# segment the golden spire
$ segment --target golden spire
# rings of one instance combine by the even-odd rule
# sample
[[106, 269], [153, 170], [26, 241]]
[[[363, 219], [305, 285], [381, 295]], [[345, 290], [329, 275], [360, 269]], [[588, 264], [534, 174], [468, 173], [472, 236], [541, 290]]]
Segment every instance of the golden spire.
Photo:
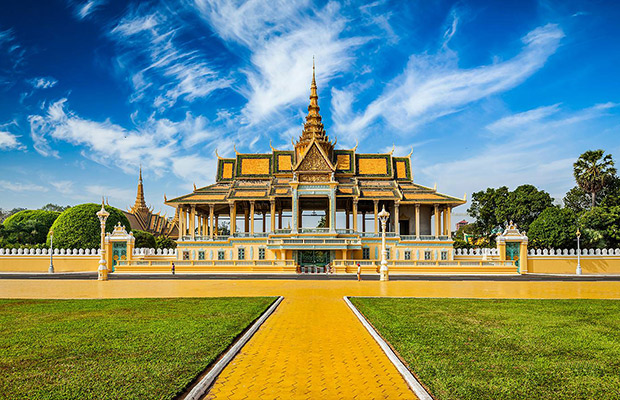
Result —
[[137, 191], [137, 195], [135, 203], [133, 207], [133, 210], [137, 210], [143, 208], [147, 208], [147, 207], [144, 196], [143, 184], [141, 168], [141, 164], [140, 166], [139, 173], [139, 181]]
[[315, 139], [322, 144], [327, 146], [326, 150], [330, 153], [334, 146], [329, 141], [322, 123], [322, 118], [319, 112], [320, 108], [318, 104], [318, 94], [316, 82], [316, 70], [313, 56], [313, 67], [312, 80], [310, 89], [310, 103], [308, 107], [308, 114], [306, 116], [302, 134], [296, 146], [298, 148], [305, 148], [314, 139]]

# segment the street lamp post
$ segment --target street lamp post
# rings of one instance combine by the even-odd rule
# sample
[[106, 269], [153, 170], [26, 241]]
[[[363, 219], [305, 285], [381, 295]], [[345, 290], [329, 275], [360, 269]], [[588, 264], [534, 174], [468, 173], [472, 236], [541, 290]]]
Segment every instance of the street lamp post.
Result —
[[581, 275], [582, 273], [582, 269], [580, 263], [580, 238], [581, 234], [579, 228], [578, 229], [576, 233], [577, 239], [577, 262], [576, 273], [577, 275]]
[[386, 225], [390, 214], [385, 210], [385, 206], [383, 206], [382, 211], [377, 215], [381, 223], [382, 231], [382, 243], [380, 269], [380, 281], [389, 281], [389, 274], [387, 262], [386, 235]]
[[54, 273], [53, 258], [53, 230], [50, 230], [50, 265], [48, 271], [50, 273]]
[[105, 210], [103, 200], [102, 203], [102, 207], [96, 214], [100, 221], [101, 233], [100, 257], [98, 271], [98, 280], [107, 280], [107, 276], [108, 272], [105, 259], [105, 227], [107, 218], [110, 214]]

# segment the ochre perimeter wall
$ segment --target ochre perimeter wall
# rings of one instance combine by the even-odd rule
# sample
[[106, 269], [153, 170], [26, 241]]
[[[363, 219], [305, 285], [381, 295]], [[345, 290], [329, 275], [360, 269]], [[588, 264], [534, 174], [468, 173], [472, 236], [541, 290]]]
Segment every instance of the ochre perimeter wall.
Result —
[[[528, 273], [563, 274], [575, 274], [577, 263], [577, 256], [552, 256], [548, 257], [534, 256], [528, 256]], [[598, 256], [582, 256], [580, 262], [583, 274], [620, 274], [620, 257], [616, 256], [610, 256], [604, 257]]]
[[[48, 272], [50, 264], [50, 260], [49, 256], [23, 256], [12, 255], [8, 256], [0, 256], [0, 272]], [[99, 256], [66, 256], [58, 255], [53, 258], [54, 272], [97, 272]]]
[[[528, 256], [528, 273], [555, 274], [575, 274], [577, 260], [577, 256]], [[7, 255], [0, 255], [0, 272], [47, 272], [50, 264], [49, 256]], [[54, 258], [54, 272], [96, 272], [98, 267], [98, 256], [74, 255], [69, 256], [57, 254]], [[583, 274], [620, 274], [620, 256], [590, 256], [581, 256], [581, 265]], [[469, 256], [468, 260], [472, 261], [482, 258]], [[471, 273], [481, 273], [478, 267], [474, 272], [473, 268]], [[140, 259], [150, 260], [149, 256]], [[162, 257], [153, 256], [154, 260]], [[235, 272], [232, 266], [230, 272]]]

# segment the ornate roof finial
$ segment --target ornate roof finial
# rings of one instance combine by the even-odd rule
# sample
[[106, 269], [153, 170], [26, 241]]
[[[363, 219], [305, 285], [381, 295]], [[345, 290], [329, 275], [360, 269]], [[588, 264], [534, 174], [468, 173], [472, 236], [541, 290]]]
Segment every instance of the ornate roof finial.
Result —
[[139, 176], [139, 180], [137, 189], [137, 193], [136, 200], [134, 205], [131, 209], [132, 212], [135, 212], [140, 209], [147, 208], [144, 195], [143, 183], [141, 165], [140, 163]]
[[302, 134], [295, 146], [298, 158], [310, 144], [315, 139], [324, 149], [330, 156], [334, 146], [330, 141], [326, 134], [320, 113], [319, 114], [320, 108], [318, 104], [318, 95], [316, 81], [316, 71], [315, 62], [313, 56], [313, 66], [311, 87], [310, 94], [310, 103], [308, 107], [308, 113], [304, 121]]

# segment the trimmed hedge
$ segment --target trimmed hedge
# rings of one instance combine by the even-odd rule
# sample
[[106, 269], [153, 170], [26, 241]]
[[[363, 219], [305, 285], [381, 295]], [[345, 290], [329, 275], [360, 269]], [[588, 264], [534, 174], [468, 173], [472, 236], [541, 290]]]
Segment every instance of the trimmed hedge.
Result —
[[137, 248], [156, 248], [156, 241], [155, 237], [151, 233], [140, 230], [132, 230], [135, 238], [135, 242], [134, 247]]
[[[101, 208], [101, 204], [87, 203], [72, 207], [63, 212], [56, 220], [51, 228], [54, 232], [54, 247], [63, 248], [98, 248], [100, 245], [100, 223], [96, 214]], [[110, 214], [106, 223], [106, 232], [112, 232], [115, 225], [119, 222], [129, 231], [131, 230], [130, 223], [122, 211], [116, 208], [106, 205], [105, 208]], [[49, 245], [49, 235], [46, 243]]]
[[23, 210], [12, 215], [3, 222], [3, 235], [7, 243], [24, 245], [45, 244], [49, 229], [61, 213], [56, 211], [32, 210]]

